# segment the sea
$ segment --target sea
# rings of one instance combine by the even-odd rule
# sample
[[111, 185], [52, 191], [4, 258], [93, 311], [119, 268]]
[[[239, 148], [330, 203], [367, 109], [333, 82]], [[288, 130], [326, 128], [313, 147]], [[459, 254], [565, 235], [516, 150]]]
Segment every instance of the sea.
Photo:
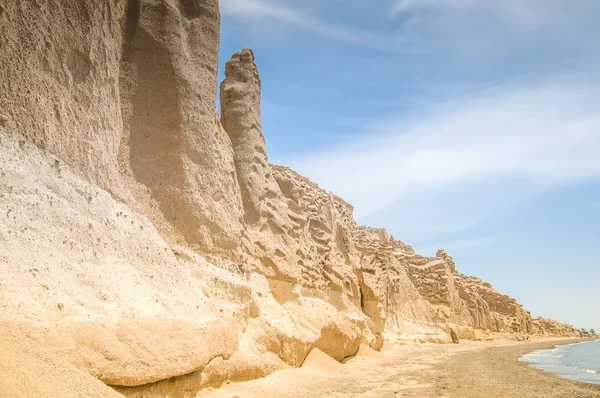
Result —
[[529, 364], [529, 366], [555, 374], [561, 377], [587, 383], [600, 384], [600, 339], [588, 342], [583, 342], [572, 344], [558, 346], [552, 349], [546, 349], [535, 351], [524, 356], [520, 360]]

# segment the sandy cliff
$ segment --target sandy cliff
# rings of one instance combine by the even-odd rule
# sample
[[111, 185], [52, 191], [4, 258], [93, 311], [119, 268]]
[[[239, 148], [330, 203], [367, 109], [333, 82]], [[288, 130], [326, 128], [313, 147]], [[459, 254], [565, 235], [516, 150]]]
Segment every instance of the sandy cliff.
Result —
[[128, 396], [192, 395], [203, 387], [264, 376], [277, 369], [300, 366], [314, 348], [338, 360], [355, 354], [362, 342], [378, 350], [384, 342], [450, 342], [500, 331], [520, 339], [529, 334], [569, 335], [573, 328], [551, 321], [533, 319], [515, 300], [499, 293], [484, 281], [459, 274], [451, 257], [441, 249], [435, 257], [424, 257], [380, 229], [357, 226], [350, 204], [290, 169], [269, 164], [260, 119], [260, 79], [252, 50], [243, 50], [228, 60], [220, 92], [221, 118], [216, 113], [219, 24], [218, 0], [115, 0], [68, 2], [41, 0], [35, 3], [10, 1], [0, 8], [0, 307], [1, 328], [20, 342], [11, 354], [51, 359], [32, 362], [30, 371], [48, 378], [47, 361], [64, 364], [66, 374], [89, 379], [73, 396], [91, 396], [84, 391], [97, 385], [96, 378]]
[[556, 320], [541, 317], [537, 317], [532, 320], [532, 331], [535, 335], [550, 336], [563, 336], [567, 337], [580, 335], [580, 332], [571, 325], [566, 324], [555, 321]]

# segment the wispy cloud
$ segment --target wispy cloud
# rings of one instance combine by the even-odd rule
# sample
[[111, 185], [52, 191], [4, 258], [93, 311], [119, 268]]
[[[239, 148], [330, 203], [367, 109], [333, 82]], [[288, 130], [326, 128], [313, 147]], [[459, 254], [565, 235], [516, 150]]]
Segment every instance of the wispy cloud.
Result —
[[[351, 143], [294, 159], [291, 163], [294, 168], [353, 203], [358, 216], [364, 220], [381, 213], [411, 209], [404, 219], [412, 219], [422, 231], [422, 236], [435, 237], [428, 228], [447, 228], [455, 231], [484, 221], [483, 215], [492, 214], [497, 207], [528, 195], [540, 194], [547, 189], [586, 179], [600, 179], [600, 113], [599, 81], [581, 81], [577, 78], [560, 78], [525, 87], [517, 86], [489, 89], [473, 99], [434, 106], [420, 115], [417, 120], [390, 121], [379, 126], [379, 135], [365, 135]], [[438, 219], [436, 209], [451, 219], [447, 224]]]
[[499, 58], [520, 51], [535, 51], [541, 55], [551, 46], [555, 52], [559, 46], [566, 48], [588, 48], [592, 42], [597, 46], [598, 40], [597, 22], [593, 16], [600, 14], [600, 3], [595, 0], [580, 0], [576, 2], [565, 0], [507, 0], [499, 1], [465, 0], [395, 0], [389, 10], [388, 15], [404, 21], [400, 34], [407, 39], [414, 37], [427, 37], [442, 42], [447, 47], [463, 55], [468, 54], [481, 57], [495, 55]]
[[492, 1], [470, 0], [395, 0], [390, 10], [392, 16], [415, 11], [433, 13], [438, 12], [459, 11], [467, 13], [475, 20], [483, 15], [492, 16], [498, 22], [509, 22], [522, 27], [534, 27], [541, 24], [555, 22], [566, 23], [575, 22], [571, 17], [587, 11], [590, 7], [597, 8], [595, 0], [579, 0], [575, 6], [571, 1], [559, 0], [514, 0]]
[[455, 2], [451, 1], [437, 0], [397, 0], [393, 2], [390, 12], [392, 16], [396, 15], [412, 10], [425, 7], [430, 7], [451, 6], [458, 5], [462, 0], [458, 0]]
[[380, 45], [381, 39], [371, 32], [363, 31], [335, 24], [299, 9], [291, 7], [282, 1], [272, 0], [220, 0], [221, 11], [225, 16], [238, 17], [240, 22], [257, 26], [264, 24], [279, 23], [288, 27], [299, 28], [333, 40], [354, 44], [365, 47], [386, 50], [385, 46]]
[[252, 19], [257, 19], [272, 18], [278, 21], [299, 25], [311, 25], [315, 22], [311, 17], [293, 9], [279, 5], [275, 2], [271, 2], [262, 0], [220, 0], [221, 13], [232, 15], [237, 15]]
[[[486, 58], [501, 59], [511, 53], [531, 51], [535, 47], [542, 56], [548, 44], [582, 48], [597, 45], [597, 39], [594, 15], [600, 14], [600, 3], [595, 0], [579, 0], [576, 7], [570, 0], [516, 0], [494, 1], [470, 0], [393, 0], [370, 2], [354, 0], [351, 4], [337, 0], [308, 0], [301, 2], [286, 0], [221, 0], [220, 5], [222, 13], [229, 26], [241, 30], [247, 37], [243, 41], [257, 45], [267, 43], [272, 46], [276, 44], [288, 46], [295, 42], [308, 43], [311, 35], [341, 44], [393, 54], [403, 54], [411, 56], [446, 56], [450, 59], [460, 57], [471, 57], [475, 63]], [[522, 34], [530, 35], [524, 41]]]

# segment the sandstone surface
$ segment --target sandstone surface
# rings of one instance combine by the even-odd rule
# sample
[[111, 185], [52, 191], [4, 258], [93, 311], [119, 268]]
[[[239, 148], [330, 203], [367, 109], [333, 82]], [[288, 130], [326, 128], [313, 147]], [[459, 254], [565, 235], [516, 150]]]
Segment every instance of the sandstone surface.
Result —
[[537, 317], [532, 319], [532, 331], [535, 335], [552, 336], [563, 336], [568, 337], [575, 336], [579, 335], [579, 331], [571, 325], [566, 324], [555, 321], [556, 320], [541, 317]]
[[[216, 112], [219, 35], [218, 0], [116, 0], [65, 2], [44, 0], [3, 3], [0, 14], [0, 316], [0, 332], [19, 343], [9, 344], [13, 358], [34, 358], [41, 373], [49, 362], [65, 369], [58, 377], [82, 378], [85, 382], [72, 396], [111, 396], [96, 378], [127, 396], [193, 396], [203, 388], [261, 377], [281, 368], [330, 365], [368, 348], [379, 350], [384, 343], [434, 342], [447, 343], [498, 333], [520, 339], [532, 334], [567, 336], [577, 332], [570, 326], [543, 319], [534, 320], [515, 300], [494, 290], [489, 283], [459, 273], [452, 258], [441, 249], [434, 258], [419, 255], [409, 246], [389, 236], [385, 230], [356, 225], [352, 205], [290, 169], [269, 163], [260, 118], [261, 83], [253, 52], [245, 48], [228, 60], [220, 90], [221, 116]], [[35, 385], [21, 396], [40, 396]], [[9, 392], [12, 387], [2, 377], [0, 387]], [[13, 375], [22, 387], [25, 378]]]

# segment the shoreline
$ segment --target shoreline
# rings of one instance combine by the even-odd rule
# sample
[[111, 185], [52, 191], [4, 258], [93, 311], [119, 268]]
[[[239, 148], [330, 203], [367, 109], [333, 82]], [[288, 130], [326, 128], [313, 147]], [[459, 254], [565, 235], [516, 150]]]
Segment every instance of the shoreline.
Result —
[[565, 344], [560, 344], [544, 349], [539, 349], [528, 353], [521, 357], [518, 361], [534, 369], [538, 369], [546, 373], [554, 374], [562, 378], [588, 384], [600, 385], [600, 380], [596, 369], [589, 369], [583, 368], [579, 365], [576, 366], [565, 362], [561, 359], [567, 351], [569, 346], [576, 350], [583, 346], [597, 342], [599, 339], [584, 339]]
[[425, 344], [416, 346], [386, 346], [381, 353], [362, 346], [356, 356], [345, 364], [339, 363], [321, 352], [312, 352], [303, 367], [276, 372], [264, 378], [247, 382], [227, 384], [218, 389], [204, 392], [199, 395], [221, 398], [236, 396], [240, 398], [289, 397], [293, 398], [326, 397], [332, 398], [351, 397], [471, 398], [503, 398], [507, 397], [522, 398], [600, 398], [600, 385], [584, 383], [562, 378], [557, 375], [533, 368], [519, 360], [525, 353], [586, 340], [564, 338], [529, 342], [499, 341], [462, 342], [456, 345]]
[[435, 394], [430, 396], [465, 398], [487, 397], [491, 398], [512, 397], [520, 397], [543, 398], [548, 397], [565, 398], [591, 398], [600, 397], [600, 385], [586, 383], [564, 378], [556, 374], [532, 367], [526, 362], [520, 361], [520, 357], [537, 350], [548, 349], [584, 341], [580, 339], [567, 339], [569, 340], [533, 342], [520, 345], [509, 345], [504, 347], [488, 348], [454, 356], [448, 361], [434, 367], [434, 372], [439, 372], [446, 376], [436, 384]]

